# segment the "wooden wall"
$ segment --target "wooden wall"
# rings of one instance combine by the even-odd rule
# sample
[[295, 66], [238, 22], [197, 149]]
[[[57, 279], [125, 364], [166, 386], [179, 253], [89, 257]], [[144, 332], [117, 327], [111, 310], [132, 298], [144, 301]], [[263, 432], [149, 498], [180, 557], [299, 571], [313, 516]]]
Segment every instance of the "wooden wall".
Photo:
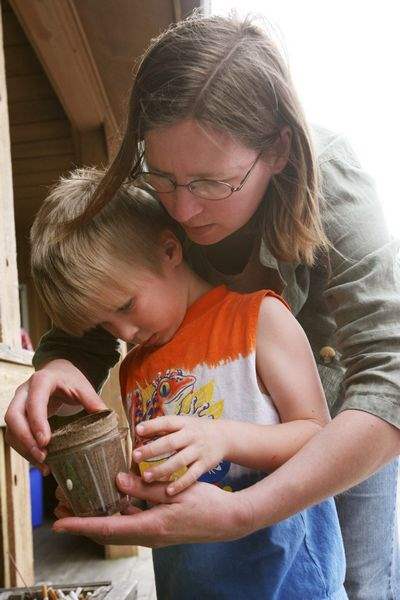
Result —
[[42, 308], [31, 279], [29, 265], [29, 231], [35, 215], [49, 188], [59, 177], [62, 173], [68, 172], [76, 163], [76, 150], [72, 128], [59, 101], [50, 84], [47, 77], [14, 13], [7, 2], [3, 2], [4, 49], [9, 112], [16, 231], [17, 235], [17, 251], [19, 282], [27, 284], [30, 334], [35, 347], [40, 337], [49, 327], [49, 321]]

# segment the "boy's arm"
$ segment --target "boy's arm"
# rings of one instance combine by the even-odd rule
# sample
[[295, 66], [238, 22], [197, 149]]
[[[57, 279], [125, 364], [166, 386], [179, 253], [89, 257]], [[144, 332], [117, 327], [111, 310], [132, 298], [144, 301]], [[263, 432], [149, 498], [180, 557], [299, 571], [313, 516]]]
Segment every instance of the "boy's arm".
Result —
[[222, 420], [215, 423], [227, 445], [225, 458], [243, 466], [270, 471], [282, 465], [310, 440], [330, 419], [325, 397], [311, 349], [305, 334], [298, 322], [280, 301], [272, 297], [266, 297], [261, 304], [257, 331], [256, 362], [258, 375], [271, 397], [280, 415], [281, 423], [276, 425], [262, 425], [233, 421]]
[[[239, 421], [202, 419], [180, 416], [165, 416], [141, 423], [136, 429], [141, 437], [158, 438], [134, 451], [134, 460], [138, 462], [169, 453], [171, 457], [163, 463], [152, 466], [143, 475], [146, 481], [166, 479], [183, 466], [189, 466], [188, 470], [174, 483], [168, 486], [168, 493], [174, 494], [189, 486], [201, 475], [224, 459], [251, 468], [267, 471], [272, 471], [290, 459], [318, 432], [329, 422], [329, 414], [322, 387], [308, 341], [300, 325], [283, 304], [277, 299], [266, 297], [263, 301], [260, 310], [257, 333], [256, 362], [258, 375], [271, 396], [280, 415], [282, 423], [274, 425], [253, 424]], [[244, 389], [242, 402], [246, 402], [246, 393]]]

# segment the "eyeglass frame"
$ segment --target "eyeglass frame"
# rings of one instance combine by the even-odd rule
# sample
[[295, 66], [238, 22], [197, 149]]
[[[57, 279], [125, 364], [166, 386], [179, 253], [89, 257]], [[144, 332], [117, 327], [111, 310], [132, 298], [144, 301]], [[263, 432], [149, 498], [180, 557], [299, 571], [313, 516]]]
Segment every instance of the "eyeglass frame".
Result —
[[[230, 197], [232, 194], [241, 190], [245, 184], [263, 152], [263, 150], [259, 152], [259, 153], [239, 184], [239, 185], [235, 187], [228, 183], [223, 181], [203, 178], [193, 180], [185, 184], [179, 184], [167, 175], [163, 175], [154, 171], [141, 171], [133, 178], [133, 182], [143, 174], [153, 174], [168, 180], [173, 184], [174, 188], [167, 192], [159, 192], [154, 190], [156, 193], [167, 194], [174, 192], [179, 187], [187, 188], [194, 196], [203, 200], [217, 201], [224, 200]], [[193, 192], [190, 186], [193, 184], [202, 181], [221, 184], [230, 189], [230, 193], [222, 198], [207, 198], [200, 196]]]

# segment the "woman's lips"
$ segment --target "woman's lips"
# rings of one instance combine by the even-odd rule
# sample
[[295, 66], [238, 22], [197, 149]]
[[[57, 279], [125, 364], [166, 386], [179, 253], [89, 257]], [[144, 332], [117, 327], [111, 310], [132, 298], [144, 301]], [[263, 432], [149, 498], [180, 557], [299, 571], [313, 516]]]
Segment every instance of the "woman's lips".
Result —
[[206, 224], [208, 225], [191, 226], [187, 226], [183, 225], [183, 226], [187, 233], [206, 233], [214, 227], [214, 224]]

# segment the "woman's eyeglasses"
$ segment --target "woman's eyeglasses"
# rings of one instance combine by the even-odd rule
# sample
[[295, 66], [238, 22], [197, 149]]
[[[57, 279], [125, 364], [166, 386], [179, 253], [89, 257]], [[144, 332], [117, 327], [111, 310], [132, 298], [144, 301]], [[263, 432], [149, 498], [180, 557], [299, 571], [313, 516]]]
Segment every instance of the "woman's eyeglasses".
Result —
[[179, 184], [168, 176], [149, 171], [142, 171], [134, 178], [133, 182], [138, 185], [159, 193], [170, 193], [174, 191], [179, 187], [187, 188], [191, 193], [197, 197], [208, 200], [219, 200], [226, 199], [234, 193], [240, 191], [244, 186], [262, 153], [261, 151], [237, 187], [221, 181], [208, 179], [200, 179], [194, 180], [186, 184]]

